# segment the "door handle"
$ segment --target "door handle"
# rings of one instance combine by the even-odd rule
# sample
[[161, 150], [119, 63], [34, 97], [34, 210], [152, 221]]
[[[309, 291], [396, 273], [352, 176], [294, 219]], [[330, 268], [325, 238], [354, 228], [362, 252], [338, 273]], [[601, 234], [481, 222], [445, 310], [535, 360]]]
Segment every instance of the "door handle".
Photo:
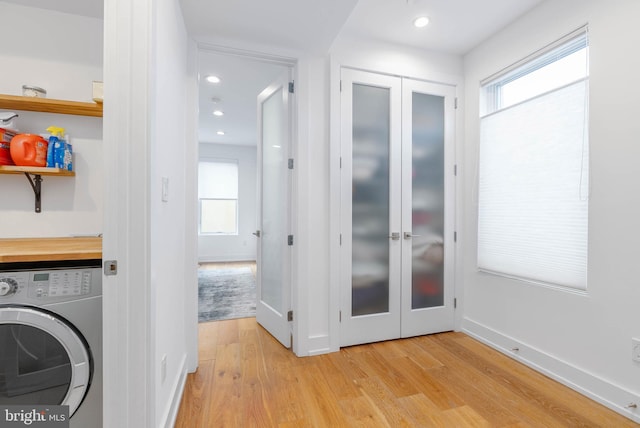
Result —
[[400, 233], [398, 232], [394, 232], [388, 237], [391, 238], [393, 240], [399, 240], [400, 238]]
[[422, 235], [414, 235], [410, 232], [404, 232], [404, 239], [411, 239], [413, 237], [419, 237]]
[[261, 235], [261, 234], [260, 230], [258, 230], [252, 233], [252, 234], [256, 236], [256, 237], [260, 237]]

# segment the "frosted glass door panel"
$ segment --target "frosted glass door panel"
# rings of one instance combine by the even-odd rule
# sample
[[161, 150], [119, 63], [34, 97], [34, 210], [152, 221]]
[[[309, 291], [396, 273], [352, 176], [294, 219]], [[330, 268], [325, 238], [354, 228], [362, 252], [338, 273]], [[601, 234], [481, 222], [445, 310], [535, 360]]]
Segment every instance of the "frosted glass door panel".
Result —
[[389, 308], [389, 198], [390, 122], [389, 89], [358, 84], [353, 84], [353, 122], [352, 151], [353, 155], [352, 190], [352, 316], [387, 312]]
[[411, 205], [412, 215], [412, 243], [411, 308], [415, 309], [442, 306], [444, 297], [444, 205], [444, 138], [445, 134], [444, 109], [444, 97], [413, 92], [412, 97], [412, 197]]
[[283, 92], [284, 88], [280, 88], [264, 101], [262, 113], [262, 196], [262, 223], [261, 228], [262, 236], [260, 241], [261, 249], [261, 291], [260, 300], [279, 313], [282, 313], [282, 294], [283, 270], [285, 266], [283, 250], [287, 234], [286, 223], [287, 218], [286, 211], [287, 203], [286, 199], [287, 177], [286, 138], [285, 134], [286, 112], [283, 102]]

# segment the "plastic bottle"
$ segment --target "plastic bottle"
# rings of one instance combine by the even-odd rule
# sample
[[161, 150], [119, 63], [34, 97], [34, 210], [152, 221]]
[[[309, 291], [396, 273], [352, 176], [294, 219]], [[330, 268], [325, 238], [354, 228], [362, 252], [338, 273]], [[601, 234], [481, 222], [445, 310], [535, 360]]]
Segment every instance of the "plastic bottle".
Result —
[[55, 153], [56, 149], [60, 149], [64, 150], [64, 137], [65, 129], [61, 127], [51, 126], [46, 129], [51, 135], [49, 139], [46, 162], [46, 167], [55, 167]]
[[33, 134], [18, 134], [11, 139], [10, 146], [10, 154], [15, 165], [22, 166], [31, 166], [42, 167], [46, 166], [46, 160], [48, 148], [48, 144], [46, 140], [39, 135]]

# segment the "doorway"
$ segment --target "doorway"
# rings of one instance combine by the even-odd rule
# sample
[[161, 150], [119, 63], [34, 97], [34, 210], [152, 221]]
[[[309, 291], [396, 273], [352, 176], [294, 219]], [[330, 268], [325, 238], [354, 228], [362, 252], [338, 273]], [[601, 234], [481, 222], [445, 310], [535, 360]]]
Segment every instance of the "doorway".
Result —
[[[242, 263], [240, 275], [245, 275], [249, 269], [256, 284], [253, 317], [258, 312], [262, 301], [267, 301], [269, 309], [278, 305], [277, 313], [286, 321], [278, 321], [278, 332], [272, 323], [258, 321], [274, 336], [279, 337], [283, 326], [287, 332], [286, 337], [290, 339], [290, 329], [286, 316], [291, 304], [290, 287], [281, 280], [288, 278], [287, 272], [292, 268], [286, 259], [271, 260], [275, 254], [286, 253], [289, 216], [281, 215], [288, 212], [290, 188], [287, 184], [276, 186], [274, 181], [291, 175], [287, 168], [287, 160], [291, 156], [290, 127], [291, 106], [287, 101], [290, 95], [289, 83], [292, 79], [294, 61], [286, 59], [248, 55], [244, 52], [210, 50], [202, 48], [199, 53], [200, 90], [199, 95], [199, 161], [231, 164], [235, 169], [238, 178], [219, 178], [214, 181], [221, 192], [215, 205], [214, 215], [226, 212], [226, 221], [219, 224], [226, 230], [222, 233], [205, 228], [203, 204], [210, 195], [199, 194], [199, 210], [198, 257], [202, 268], [221, 267], [220, 263]], [[282, 129], [267, 128], [267, 144], [262, 145], [265, 117], [272, 117], [276, 110], [282, 110], [287, 118]], [[284, 103], [272, 102], [278, 97], [268, 97], [265, 104], [263, 94], [270, 88], [285, 88], [277, 94], [286, 95]], [[228, 306], [228, 301], [213, 301], [214, 310], [220, 310], [219, 306]], [[201, 190], [206, 188], [201, 177], [199, 184]], [[273, 141], [286, 135], [288, 141]], [[273, 166], [284, 167], [284, 171], [275, 171]], [[279, 222], [275, 230], [282, 233], [274, 233], [275, 221]], [[279, 288], [267, 287], [276, 282]], [[273, 279], [277, 269], [281, 275]], [[285, 81], [279, 87], [273, 83]], [[261, 263], [261, 258], [267, 257], [266, 263]], [[215, 261], [216, 265], [203, 265]], [[229, 278], [230, 283], [234, 283], [234, 278]]]
[[342, 68], [341, 116], [341, 236], [341, 346], [399, 338], [451, 330], [454, 324], [453, 277], [454, 267], [454, 131], [455, 87], [404, 78]]

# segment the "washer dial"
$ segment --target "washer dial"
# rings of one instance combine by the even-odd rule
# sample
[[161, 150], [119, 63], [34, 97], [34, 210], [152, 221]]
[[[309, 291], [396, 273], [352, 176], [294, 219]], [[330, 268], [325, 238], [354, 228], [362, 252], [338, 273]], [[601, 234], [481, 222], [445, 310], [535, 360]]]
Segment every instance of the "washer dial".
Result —
[[17, 283], [14, 279], [10, 278], [0, 278], [0, 297], [8, 296], [15, 293], [17, 290]]

